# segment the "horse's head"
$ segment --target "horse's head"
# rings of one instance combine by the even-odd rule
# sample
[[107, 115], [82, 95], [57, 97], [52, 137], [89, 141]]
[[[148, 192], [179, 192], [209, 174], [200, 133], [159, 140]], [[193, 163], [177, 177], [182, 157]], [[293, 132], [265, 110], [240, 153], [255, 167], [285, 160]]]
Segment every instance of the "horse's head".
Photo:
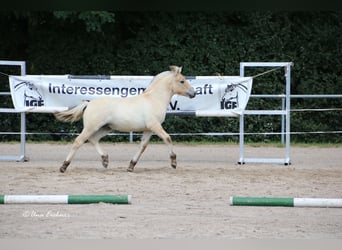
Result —
[[194, 89], [185, 78], [181, 73], [182, 69], [182, 67], [174, 66], [170, 66], [170, 69], [174, 76], [174, 78], [171, 85], [173, 93], [180, 95], [185, 96], [192, 98], [196, 97], [196, 93]]
[[39, 92], [38, 88], [33, 84], [29, 82], [28, 82], [26, 86], [25, 95], [24, 93], [25, 97], [29, 98], [33, 100], [40, 100], [42, 99], [42, 95]]
[[16, 91], [17, 90], [23, 87], [25, 87], [24, 90], [24, 95], [25, 99], [37, 100], [41, 100], [42, 99], [42, 95], [39, 93], [38, 89], [34, 84], [27, 81], [24, 81], [19, 83], [14, 87]]

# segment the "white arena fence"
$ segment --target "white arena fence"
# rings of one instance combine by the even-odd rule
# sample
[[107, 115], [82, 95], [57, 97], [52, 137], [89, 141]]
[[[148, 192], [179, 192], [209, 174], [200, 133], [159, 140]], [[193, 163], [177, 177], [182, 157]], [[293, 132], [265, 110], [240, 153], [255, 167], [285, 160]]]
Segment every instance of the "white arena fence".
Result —
[[[227, 117], [239, 117], [240, 129], [238, 133], [223, 132], [193, 133], [170, 133], [171, 136], [239, 136], [240, 152], [239, 163], [255, 162], [276, 163], [290, 164], [290, 136], [296, 134], [322, 134], [327, 133], [340, 134], [342, 131], [316, 131], [296, 132], [290, 131], [290, 112], [321, 112], [330, 111], [339, 112], [342, 108], [322, 109], [290, 109], [290, 100], [293, 98], [341, 98], [342, 95], [290, 95], [290, 77], [292, 62], [269, 63], [265, 62], [247, 63], [240, 63], [240, 64], [240, 78], [234, 77], [216, 77], [216, 80], [221, 81], [217, 86], [224, 86], [216, 89], [217, 96], [210, 95], [215, 87], [211, 84], [213, 77], [193, 77], [189, 78], [192, 85], [194, 85], [193, 79], [201, 79], [200, 87], [203, 94], [199, 99], [202, 111], [197, 111], [193, 104], [189, 104], [186, 99], [173, 99], [170, 105], [171, 109], [167, 113], [168, 116]], [[31, 133], [26, 131], [26, 125], [25, 112], [52, 112], [59, 110], [67, 109], [67, 107], [60, 107], [56, 108], [54, 103], [50, 108], [39, 108], [39, 98], [38, 101], [26, 100], [25, 97], [23, 103], [15, 103], [17, 109], [7, 108], [0, 108], [0, 113], [9, 113], [20, 114], [21, 118], [21, 132], [0, 132], [0, 135], [20, 135], [20, 155], [6, 156], [0, 155], [0, 160], [26, 161], [25, 151], [26, 135], [63, 135], [76, 136], [78, 133], [73, 133], [57, 132], [53, 133], [49, 132]], [[260, 67], [285, 68], [285, 94], [250, 95], [252, 83], [251, 77], [244, 77], [244, 71], [246, 67]], [[244, 154], [244, 135], [280, 135], [281, 142], [285, 144], [285, 156], [280, 158], [247, 158]], [[272, 115], [281, 116], [281, 132], [267, 132], [251, 133], [245, 132], [244, 125], [244, 120], [246, 115]], [[274, 98], [281, 99], [281, 110], [245, 110], [249, 96], [251, 98]], [[19, 66], [22, 77], [26, 75], [25, 62], [19, 61], [0, 61], [0, 65]], [[71, 78], [91, 79], [96, 81], [103, 80], [105, 76], [71, 76], [57, 76], [66, 78], [70, 81]], [[237, 100], [239, 93], [244, 99], [242, 105], [235, 110], [223, 110], [226, 108], [235, 108], [231, 106], [233, 99]], [[113, 136], [120, 135], [129, 135], [129, 142], [133, 142], [135, 136], [139, 136], [141, 133], [109, 133]], [[210, 96], [213, 104], [206, 111], [203, 105], [203, 96], [207, 101]], [[26, 81], [21, 81], [19, 76], [19, 81], [12, 84], [12, 92], [15, 91], [14, 86], [20, 87], [20, 83]], [[239, 83], [249, 81], [250, 87], [245, 85], [240, 88], [237, 87]], [[143, 77], [144, 84], [149, 83], [152, 77]], [[233, 87], [238, 91], [229, 94], [227, 90]], [[134, 90], [138, 95], [139, 86], [134, 85]], [[0, 92], [0, 95], [11, 95], [11, 92]], [[76, 104], [72, 97], [69, 107]], [[221, 110], [218, 110], [215, 106], [217, 102]], [[54, 91], [61, 91], [61, 88], [55, 88]], [[127, 87], [127, 93], [125, 92], [128, 96], [130, 91]], [[51, 83], [48, 90], [52, 91]], [[124, 79], [121, 75], [116, 77]], [[134, 76], [136, 81], [139, 76]], [[25, 103], [30, 106], [25, 108]], [[65, 87], [63, 91], [68, 91]], [[21, 88], [23, 92], [26, 88]]]

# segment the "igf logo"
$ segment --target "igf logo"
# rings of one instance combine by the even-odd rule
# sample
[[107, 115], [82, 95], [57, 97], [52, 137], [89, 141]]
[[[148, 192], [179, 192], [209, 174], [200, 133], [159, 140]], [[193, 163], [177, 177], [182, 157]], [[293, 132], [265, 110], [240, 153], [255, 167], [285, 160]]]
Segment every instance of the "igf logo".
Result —
[[[220, 104], [221, 109], [235, 109], [239, 107], [239, 89], [246, 93], [247, 89], [247, 87], [240, 83], [236, 83], [238, 84], [227, 84], [224, 95], [222, 96]], [[227, 95], [227, 98], [224, 97]]]
[[24, 106], [28, 107], [37, 106], [44, 106], [44, 99], [43, 101], [42, 96], [39, 92], [36, 86], [33, 85], [35, 84], [25, 81], [24, 81], [15, 85], [14, 88], [16, 91], [21, 88], [24, 87], [24, 93], [23, 91], [24, 99]]
[[[221, 109], [234, 109], [238, 107], [238, 105], [237, 101], [230, 101], [233, 99], [229, 98], [228, 99], [227, 101], [225, 98], [223, 98], [220, 103]], [[236, 99], [238, 98], [233, 98]]]

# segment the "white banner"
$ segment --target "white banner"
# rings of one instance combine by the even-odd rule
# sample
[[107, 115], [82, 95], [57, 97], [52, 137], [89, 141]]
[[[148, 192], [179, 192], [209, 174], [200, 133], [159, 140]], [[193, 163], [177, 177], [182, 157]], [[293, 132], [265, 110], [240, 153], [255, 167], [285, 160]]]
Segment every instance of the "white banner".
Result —
[[[10, 87], [13, 102], [15, 109], [21, 112], [53, 112], [66, 110], [77, 105], [83, 101], [108, 96], [124, 98], [141, 94], [150, 83], [153, 78], [152, 76], [83, 76], [61, 75], [28, 75], [24, 76], [9, 76]], [[177, 115], [216, 116], [238, 116], [246, 107], [251, 92], [252, 84], [252, 77], [226, 76], [198, 76], [187, 78], [196, 91], [196, 97], [192, 99], [176, 95], [172, 99], [168, 108], [168, 113]]]

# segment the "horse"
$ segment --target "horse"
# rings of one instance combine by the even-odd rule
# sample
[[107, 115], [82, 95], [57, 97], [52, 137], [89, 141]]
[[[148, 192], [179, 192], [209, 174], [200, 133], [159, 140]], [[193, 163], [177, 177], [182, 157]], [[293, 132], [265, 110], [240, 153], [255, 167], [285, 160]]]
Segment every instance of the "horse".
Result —
[[60, 168], [60, 172], [64, 173], [69, 165], [77, 150], [87, 141], [93, 144], [98, 153], [101, 157], [103, 167], [107, 168], [109, 160], [108, 154], [104, 153], [99, 144], [99, 140], [113, 130], [122, 131], [122, 132], [139, 131], [143, 132], [139, 148], [132, 158], [127, 169], [128, 172], [133, 172], [135, 166], [148, 144], [152, 134], [158, 135], [168, 147], [172, 168], [176, 169], [177, 164], [176, 155], [173, 150], [173, 144], [170, 136], [163, 128], [161, 124], [164, 122], [168, 105], [175, 94], [192, 98], [196, 96], [195, 90], [181, 73], [183, 67], [174, 66], [170, 66], [170, 71], [165, 71], [160, 73], [154, 77], [148, 87], [140, 95], [123, 98], [113, 97], [102, 97], [89, 101], [85, 101], [73, 108], [65, 111], [53, 113], [58, 120], [66, 122], [74, 122], [80, 120], [83, 116], [83, 130], [74, 141], [70, 151], [65, 160]]

